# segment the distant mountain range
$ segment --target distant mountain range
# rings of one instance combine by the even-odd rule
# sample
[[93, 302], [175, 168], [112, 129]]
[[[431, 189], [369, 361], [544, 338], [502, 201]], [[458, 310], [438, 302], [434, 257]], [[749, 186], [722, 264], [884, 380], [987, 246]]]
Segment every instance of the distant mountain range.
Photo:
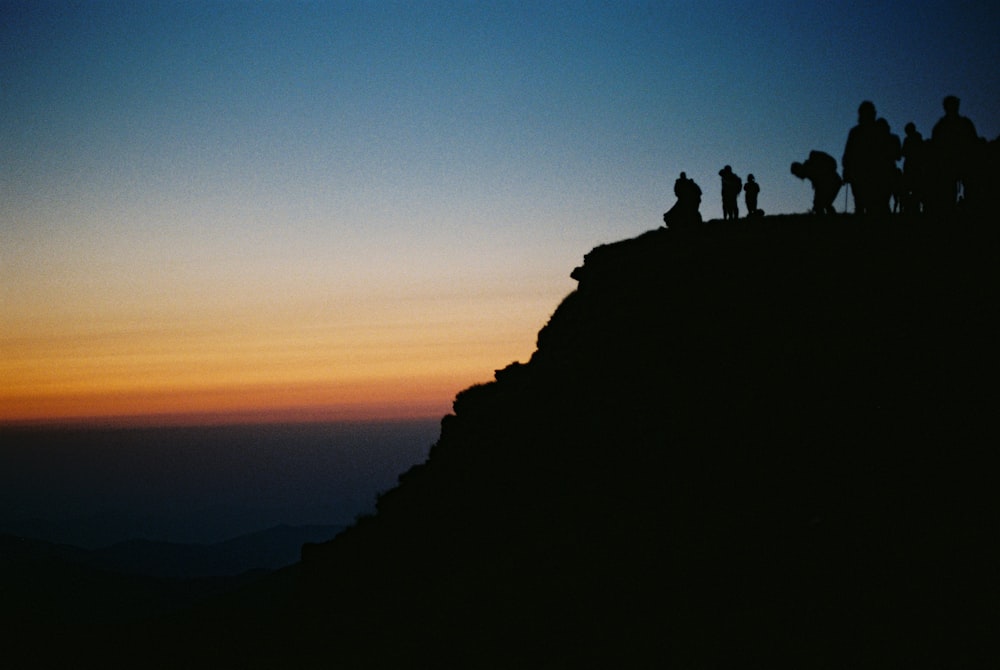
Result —
[[59, 658], [72, 647], [34, 647], [40, 632], [70, 641], [124, 629], [155, 617], [163, 617], [260, 579], [264, 575], [298, 561], [303, 543], [331, 539], [343, 528], [339, 526], [280, 526], [212, 545], [188, 545], [135, 540], [95, 550], [0, 534], [0, 623], [11, 636], [6, 648], [9, 655], [21, 643], [28, 643], [28, 658], [45, 659], [45, 653], [58, 652]]
[[398, 486], [380, 496], [376, 511], [328, 542], [306, 544], [302, 562], [167, 618], [92, 635], [79, 647], [121, 667], [548, 668], [976, 667], [1000, 657], [996, 636], [998, 506], [994, 480], [1000, 394], [1000, 231], [996, 217], [955, 219], [784, 216], [704, 225], [688, 231], [659, 230], [592, 250], [572, 275], [579, 283], [539, 333], [532, 359], [496, 371], [495, 380], [460, 392], [427, 461], [400, 476]]
[[303, 543], [329, 540], [343, 530], [343, 526], [301, 526], [279, 525], [268, 529], [212, 544], [184, 544], [135, 539], [92, 550], [7, 535], [0, 535], [0, 556], [9, 561], [15, 559], [24, 562], [40, 559], [78, 565], [117, 574], [175, 579], [232, 576], [251, 571], [270, 571], [298, 562]]

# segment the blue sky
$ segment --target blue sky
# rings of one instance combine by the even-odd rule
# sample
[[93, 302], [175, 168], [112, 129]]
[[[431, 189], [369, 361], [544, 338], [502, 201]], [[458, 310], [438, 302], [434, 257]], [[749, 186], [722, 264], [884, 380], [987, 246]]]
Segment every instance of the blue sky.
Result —
[[[839, 156], [861, 100], [871, 99], [899, 134], [909, 120], [928, 136], [946, 94], [956, 94], [982, 136], [1000, 136], [1000, 8], [989, 2], [747, 3], [709, 2], [48, 2], [0, 3], [0, 264], [7, 359], [21, 358], [6, 374], [31, 388], [58, 341], [24, 354], [23, 343], [61, 324], [78, 324], [64, 337], [119, 335], [124, 322], [172, 352], [187, 346], [177, 330], [204, 334], [231, 327], [262, 335], [257, 348], [284, 347], [307, 331], [321, 333], [315, 343], [350, 349], [348, 331], [370, 344], [385, 341], [384, 365], [404, 365], [406, 338], [385, 333], [411, 330], [425, 343], [448, 331], [439, 368], [456, 370], [453, 389], [531, 352], [537, 330], [573, 284], [567, 275], [590, 248], [655, 228], [673, 202], [672, 183], [682, 169], [702, 185], [704, 217], [721, 218], [718, 169], [729, 163], [741, 177], [752, 171], [761, 185], [760, 206], [769, 213], [804, 212], [811, 205], [811, 190], [787, 171], [814, 148]], [[335, 378], [344, 361], [323, 360], [311, 365]], [[422, 348], [423, 373], [433, 367], [435, 353]], [[48, 394], [64, 383], [47, 372]], [[153, 355], [137, 344], [128, 356]], [[118, 354], [105, 343], [101, 360]]]

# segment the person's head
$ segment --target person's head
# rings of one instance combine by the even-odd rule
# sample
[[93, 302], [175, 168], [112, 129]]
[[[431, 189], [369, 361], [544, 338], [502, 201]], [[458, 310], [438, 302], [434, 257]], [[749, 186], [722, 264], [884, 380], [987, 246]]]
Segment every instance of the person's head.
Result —
[[876, 108], [872, 102], [866, 100], [861, 103], [858, 109], [858, 117], [859, 123], [863, 123], [874, 122], [876, 119]]
[[891, 132], [891, 128], [889, 122], [883, 117], [878, 118], [876, 122], [879, 129], [887, 134]]
[[806, 177], [805, 173], [805, 169], [804, 165], [800, 162], [793, 162], [791, 165], [791, 173], [798, 178], [803, 179]]
[[959, 111], [960, 99], [953, 95], [947, 95], [943, 101], [943, 107], [947, 115], [957, 115]]
[[687, 178], [686, 173], [682, 171], [680, 174], [679, 179], [684, 180], [688, 179]]
[[916, 132], [916, 128], [915, 124], [911, 121], [906, 124], [904, 128], [905, 132], [907, 136], [913, 136]]
[[747, 175], [749, 176], [747, 177], [748, 181], [753, 182], [755, 181], [755, 178], [753, 174], [752, 173]]

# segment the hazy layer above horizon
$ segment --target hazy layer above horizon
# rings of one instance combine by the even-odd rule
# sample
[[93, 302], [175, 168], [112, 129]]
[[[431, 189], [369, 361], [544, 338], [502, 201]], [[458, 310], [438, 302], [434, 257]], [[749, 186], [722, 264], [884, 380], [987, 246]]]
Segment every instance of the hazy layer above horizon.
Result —
[[122, 429], [0, 429], [0, 531], [91, 548], [135, 538], [187, 543], [212, 543], [277, 525], [346, 525], [358, 515], [373, 511], [376, 494], [394, 486], [398, 475], [425, 458], [440, 429], [438, 420], [376, 423], [306, 424]]

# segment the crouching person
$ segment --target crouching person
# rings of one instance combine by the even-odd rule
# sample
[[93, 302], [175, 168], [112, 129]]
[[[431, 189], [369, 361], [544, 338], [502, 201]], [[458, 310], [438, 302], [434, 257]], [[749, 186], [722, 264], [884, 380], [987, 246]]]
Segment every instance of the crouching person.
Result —
[[812, 150], [804, 163], [794, 162], [791, 166], [791, 173], [801, 179], [806, 179], [810, 181], [814, 191], [814, 195], [812, 212], [816, 214], [835, 214], [834, 202], [840, 191], [843, 182], [837, 172], [837, 160], [825, 152]]

